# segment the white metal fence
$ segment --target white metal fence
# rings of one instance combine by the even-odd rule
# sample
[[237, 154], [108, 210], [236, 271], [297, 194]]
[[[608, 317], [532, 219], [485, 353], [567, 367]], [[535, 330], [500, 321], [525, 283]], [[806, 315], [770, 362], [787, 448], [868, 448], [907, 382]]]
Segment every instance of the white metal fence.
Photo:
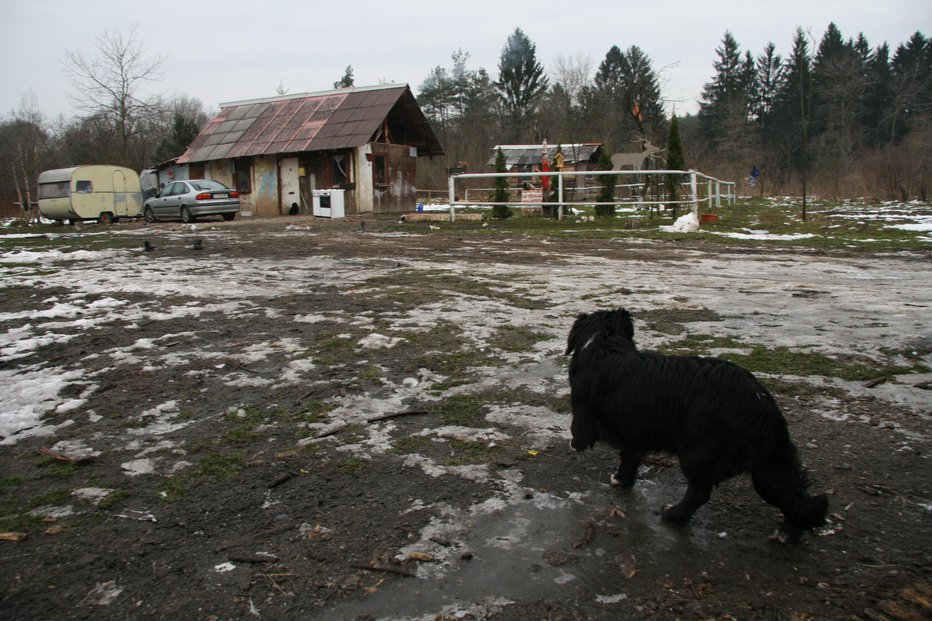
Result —
[[[563, 219], [566, 207], [591, 207], [601, 205], [628, 205], [642, 207], [686, 205], [697, 215], [701, 204], [709, 210], [721, 207], [723, 199], [733, 205], [736, 190], [735, 182], [723, 181], [693, 170], [647, 170], [625, 171], [578, 171], [548, 172], [466, 173], [448, 177], [447, 201], [449, 205], [451, 220], [455, 220], [455, 209], [468, 206], [551, 207], [557, 209], [558, 218]], [[470, 180], [494, 180], [501, 177], [517, 180], [525, 179], [532, 189], [539, 190], [543, 176], [550, 177], [551, 193], [555, 187], [555, 200], [531, 202], [521, 201], [494, 202], [487, 199], [494, 193], [492, 188], [469, 186], [465, 183]], [[607, 175], [616, 176], [612, 202], [598, 202], [595, 197], [602, 189], [597, 177]], [[676, 198], [667, 192], [668, 180], [679, 189]], [[523, 192], [523, 188], [509, 187], [510, 194]], [[457, 183], [462, 191], [462, 198], [457, 190]]]

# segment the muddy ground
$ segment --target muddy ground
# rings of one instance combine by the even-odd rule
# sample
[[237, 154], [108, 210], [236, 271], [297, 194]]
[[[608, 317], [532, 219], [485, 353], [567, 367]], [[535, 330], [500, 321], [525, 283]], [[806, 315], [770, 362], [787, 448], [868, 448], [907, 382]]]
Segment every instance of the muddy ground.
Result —
[[[0, 597], [0, 618], [7, 619], [815, 619], [920, 619], [932, 614], [929, 441], [932, 278], [930, 254], [826, 252], [783, 245], [525, 235], [467, 224], [457, 227], [287, 219], [229, 223], [91, 226], [4, 246], [0, 304], [0, 379], [4, 390], [0, 452]], [[607, 485], [616, 457], [607, 446], [579, 455], [570, 452], [565, 335], [576, 313], [621, 305], [634, 313], [640, 347], [729, 357], [754, 369], [779, 400], [818, 491], [830, 494], [830, 522], [794, 546], [769, 543], [780, 513], [757, 498], [745, 477], [724, 483], [688, 526], [678, 529], [660, 522], [659, 508], [678, 499], [685, 486], [673, 459], [653, 458], [633, 490], [619, 491]]]

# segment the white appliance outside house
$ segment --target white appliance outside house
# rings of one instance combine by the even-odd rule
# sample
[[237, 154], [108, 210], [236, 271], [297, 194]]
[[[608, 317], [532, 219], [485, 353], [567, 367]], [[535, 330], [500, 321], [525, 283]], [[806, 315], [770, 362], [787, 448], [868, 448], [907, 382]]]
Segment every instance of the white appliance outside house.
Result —
[[339, 218], [344, 218], [345, 214], [344, 189], [320, 189], [322, 190], [312, 190], [313, 215], [318, 217]]

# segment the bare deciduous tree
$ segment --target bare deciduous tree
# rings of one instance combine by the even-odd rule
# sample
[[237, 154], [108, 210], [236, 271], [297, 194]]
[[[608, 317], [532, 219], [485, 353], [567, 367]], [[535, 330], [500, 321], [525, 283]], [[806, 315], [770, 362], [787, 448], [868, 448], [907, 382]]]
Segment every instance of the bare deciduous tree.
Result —
[[569, 97], [572, 105], [578, 105], [580, 92], [592, 81], [594, 63], [591, 55], [578, 51], [575, 55], [557, 55], [554, 60], [551, 75], [554, 83], [561, 85]]
[[137, 36], [137, 26], [133, 25], [127, 36], [116, 32], [107, 32], [97, 37], [95, 43], [96, 54], [88, 56], [80, 51], [72, 50], [66, 51], [65, 73], [71, 78], [75, 91], [71, 98], [74, 107], [90, 116], [104, 117], [112, 122], [118, 139], [120, 163], [127, 163], [130, 140], [140, 124], [150, 116], [158, 114], [160, 101], [157, 97], [143, 98], [137, 94], [142, 83], [159, 81], [162, 76], [161, 72], [164, 56], [149, 57]]

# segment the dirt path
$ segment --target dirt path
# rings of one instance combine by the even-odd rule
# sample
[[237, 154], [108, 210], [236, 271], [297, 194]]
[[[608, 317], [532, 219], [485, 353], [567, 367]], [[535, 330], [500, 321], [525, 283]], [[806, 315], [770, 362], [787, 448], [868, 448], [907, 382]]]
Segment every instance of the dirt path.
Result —
[[[562, 238], [394, 226], [387, 222], [335, 223], [296, 218], [233, 224], [117, 226], [110, 233], [36, 239], [0, 256], [0, 485], [0, 532], [17, 541], [0, 541], [0, 617], [7, 619], [616, 619], [620, 618], [913, 619], [929, 614], [932, 500], [929, 461], [932, 263], [917, 254], [832, 254], [762, 246]], [[628, 493], [607, 485], [616, 458], [606, 446], [578, 456], [570, 452], [565, 336], [577, 312], [624, 305], [634, 313], [641, 347], [730, 357], [753, 368], [778, 397], [818, 489], [830, 493], [831, 523], [796, 546], [775, 546], [766, 539], [780, 519], [743, 478], [725, 483], [683, 530], [660, 523], [659, 507], [678, 498], [684, 484], [674, 462], [657, 458]]]

